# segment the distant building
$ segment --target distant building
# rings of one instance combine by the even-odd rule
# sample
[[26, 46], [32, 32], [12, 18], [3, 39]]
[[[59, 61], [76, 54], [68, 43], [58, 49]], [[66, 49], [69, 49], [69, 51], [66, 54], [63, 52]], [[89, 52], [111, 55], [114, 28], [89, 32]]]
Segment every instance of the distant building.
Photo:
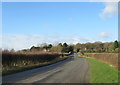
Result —
[[84, 49], [87, 50], [87, 48]]
[[49, 50], [45, 49], [43, 49], [43, 52], [49, 52]]

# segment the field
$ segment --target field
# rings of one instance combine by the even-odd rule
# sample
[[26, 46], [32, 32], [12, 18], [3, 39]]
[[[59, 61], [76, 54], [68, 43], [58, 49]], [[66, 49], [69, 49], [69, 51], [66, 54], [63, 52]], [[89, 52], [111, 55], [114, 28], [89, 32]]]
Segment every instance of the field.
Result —
[[[69, 57], [67, 56], [62, 57], [61, 54], [55, 53], [37, 53], [39, 52], [35, 53], [36, 52], [32, 53], [13, 53], [7, 52], [9, 53], [2, 53], [2, 67], [3, 75], [6, 75], [22, 71], [27, 70], [34, 68], [43, 66], [51, 64], [57, 62], [61, 60], [63, 60]], [[68, 55], [67, 53], [66, 55]]]
[[91, 69], [90, 67], [91, 79], [91, 83], [117, 83], [120, 81], [118, 80], [119, 78], [118, 74], [120, 73], [119, 69], [120, 69], [118, 65], [118, 60], [119, 58], [118, 53], [86, 53], [83, 55], [79, 54], [77, 55], [85, 57], [89, 62], [90, 64]]
[[118, 63], [119, 56], [118, 58], [118, 53], [86, 53], [84, 56], [92, 58], [106, 63], [113, 67], [114, 67], [118, 69], [120, 69], [118, 65], [119, 61]]
[[91, 83], [118, 83], [118, 70], [113, 67], [111, 67], [107, 64], [94, 59], [89, 58], [85, 58], [89, 61], [91, 67], [90, 71], [91, 69]]

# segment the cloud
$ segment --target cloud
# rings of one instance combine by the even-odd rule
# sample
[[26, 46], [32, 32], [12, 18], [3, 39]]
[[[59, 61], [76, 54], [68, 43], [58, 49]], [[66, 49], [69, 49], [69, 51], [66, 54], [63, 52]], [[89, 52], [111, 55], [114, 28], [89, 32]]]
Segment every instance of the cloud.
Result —
[[[116, 2], [105, 2], [104, 1], [105, 7], [101, 12], [99, 15], [101, 18], [106, 19], [111, 17], [115, 15], [117, 15], [118, 9], [118, 3]], [[108, 0], [104, 0], [106, 1]]]
[[112, 2], [116, 2], [120, 0], [1, 0], [4, 2], [105, 2], [103, 1]]
[[41, 24], [45, 27], [51, 27], [53, 25], [51, 24]]
[[0, 34], [0, 47], [2, 47], [2, 34]]
[[65, 36], [61, 37], [56, 35], [57, 36], [53, 35], [52, 36], [44, 35], [24, 35], [20, 34], [22, 35], [14, 34], [3, 34], [2, 39], [3, 37], [2, 42], [2, 48], [5, 49], [10, 49], [14, 48], [16, 50], [24, 49], [29, 48], [34, 45], [35, 46], [39, 44], [46, 43], [50, 43], [55, 44], [57, 42], [63, 42], [61, 43], [67, 42], [69, 44], [74, 44], [79, 43], [86, 42], [89, 40], [87, 39], [82, 37], [70, 36]]
[[51, 35], [52, 36], [48, 35], [36, 35], [38, 34], [34, 35], [36, 34], [32, 35], [30, 35], [24, 34], [26, 35], [20, 34], [3, 34], [2, 37], [2, 48], [5, 49], [10, 49], [14, 48], [16, 50], [26, 49], [32, 47], [33, 45], [35, 46], [45, 43], [50, 43], [55, 45], [55, 44], [60, 42], [63, 43], [65, 42], [69, 44], [85, 43], [87, 42], [98, 41], [101, 39], [102, 40], [109, 40], [111, 35], [110, 33], [106, 32], [103, 32], [99, 33], [99, 39], [92, 39], [84, 37], [79, 36], [77, 35], [65, 36]]
[[106, 39], [110, 37], [111, 34], [107, 32], [101, 32], [100, 34], [99, 32], [99, 37], [102, 39]]
[[119, 2], [119, 0], [88, 0], [86, 1], [93, 2]]
[[68, 21], [72, 22], [73, 20], [73, 18], [69, 18]]

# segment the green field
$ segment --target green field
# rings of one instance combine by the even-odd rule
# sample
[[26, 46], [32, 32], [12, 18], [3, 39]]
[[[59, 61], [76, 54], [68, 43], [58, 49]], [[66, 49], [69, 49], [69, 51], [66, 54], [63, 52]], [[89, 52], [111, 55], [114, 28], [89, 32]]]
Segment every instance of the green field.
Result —
[[89, 61], [91, 67], [90, 72], [91, 70], [91, 81], [89, 82], [94, 83], [118, 83], [118, 70], [113, 67], [111, 67], [107, 64], [94, 59], [89, 58], [85, 58]]

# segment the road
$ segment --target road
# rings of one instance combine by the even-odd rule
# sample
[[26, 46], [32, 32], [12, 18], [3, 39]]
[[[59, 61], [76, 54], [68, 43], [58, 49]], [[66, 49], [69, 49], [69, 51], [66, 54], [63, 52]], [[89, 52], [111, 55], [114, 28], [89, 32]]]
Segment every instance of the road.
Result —
[[43, 67], [38, 68], [31, 70], [26, 71], [14, 74], [6, 76], [3, 77], [2, 82], [5, 83], [89, 83], [90, 77], [89, 68], [89, 64], [87, 60], [81, 57], [81, 58], [79, 57], [75, 54], [72, 55], [75, 57], [71, 57], [63, 61], [59, 62], [58, 63]]

